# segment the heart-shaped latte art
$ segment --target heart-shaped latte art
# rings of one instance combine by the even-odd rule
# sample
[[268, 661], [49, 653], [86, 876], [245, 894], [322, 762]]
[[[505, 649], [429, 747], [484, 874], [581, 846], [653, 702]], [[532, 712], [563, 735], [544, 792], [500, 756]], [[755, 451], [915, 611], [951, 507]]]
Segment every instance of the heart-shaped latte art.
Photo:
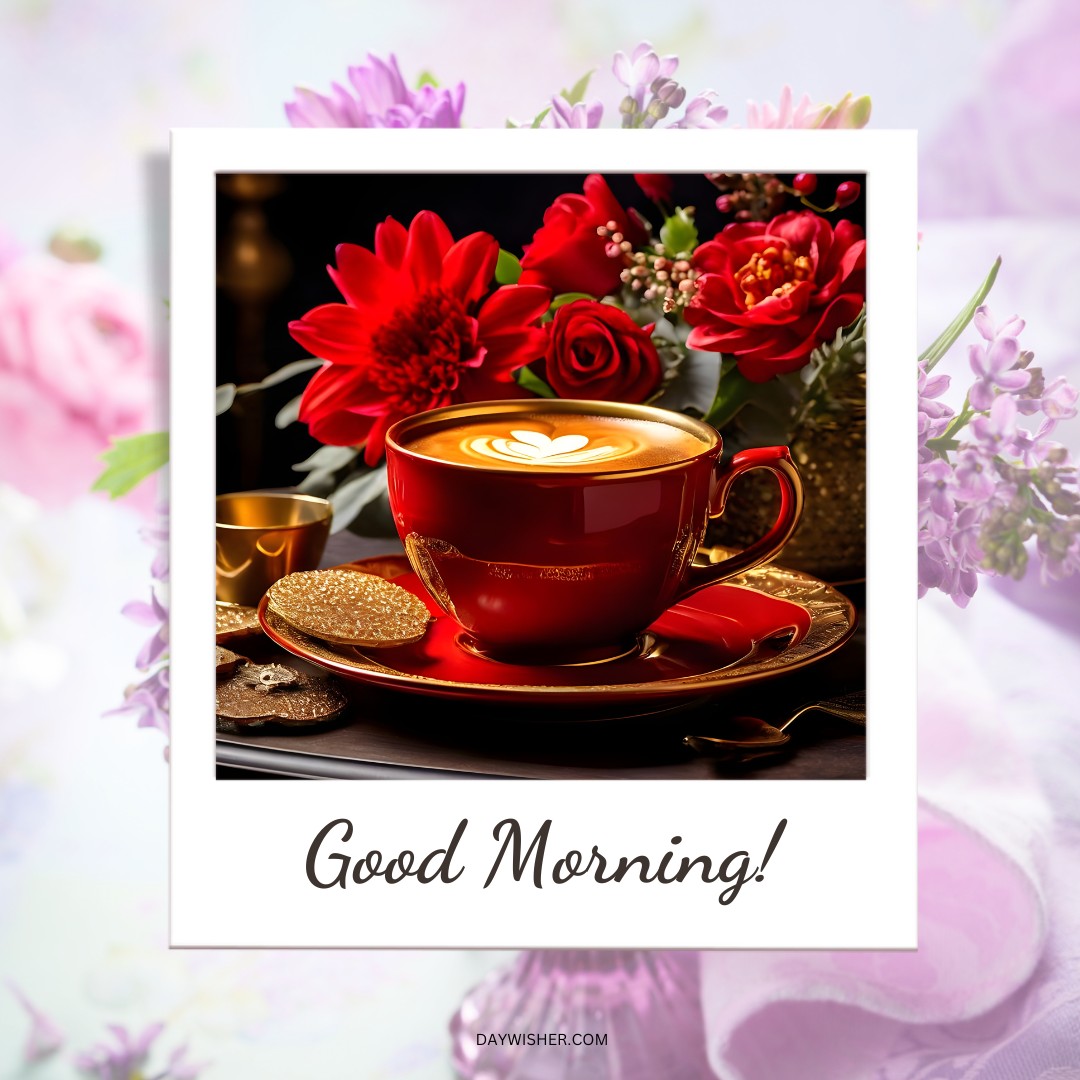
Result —
[[589, 447], [589, 437], [578, 433], [565, 434], [552, 438], [546, 433], [529, 429], [514, 429], [509, 432], [509, 437], [479, 436], [468, 441], [468, 449], [479, 456], [507, 462], [548, 466], [591, 464], [620, 456], [625, 453], [614, 446], [606, 444]]

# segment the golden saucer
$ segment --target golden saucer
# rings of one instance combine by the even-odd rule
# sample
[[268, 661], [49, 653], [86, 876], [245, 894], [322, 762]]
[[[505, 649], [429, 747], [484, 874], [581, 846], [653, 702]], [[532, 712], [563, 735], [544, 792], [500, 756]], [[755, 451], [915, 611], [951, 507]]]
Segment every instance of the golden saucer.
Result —
[[[636, 700], [700, 697], [783, 675], [820, 661], [840, 648], [855, 633], [857, 618], [853, 603], [839, 591], [805, 573], [771, 565], [754, 569], [693, 596], [665, 613], [642, 636], [643, 646], [637, 655], [602, 665], [549, 667], [499, 663], [470, 651], [461, 644], [461, 629], [429, 600], [434, 619], [424, 640], [397, 648], [373, 650], [321, 641], [296, 631], [268, 609], [264, 598], [258, 612], [265, 633], [284, 649], [338, 675], [364, 683], [426, 695], [482, 701], [593, 706]], [[385, 556], [348, 564], [352, 568], [378, 574], [428, 598], [404, 556]]]

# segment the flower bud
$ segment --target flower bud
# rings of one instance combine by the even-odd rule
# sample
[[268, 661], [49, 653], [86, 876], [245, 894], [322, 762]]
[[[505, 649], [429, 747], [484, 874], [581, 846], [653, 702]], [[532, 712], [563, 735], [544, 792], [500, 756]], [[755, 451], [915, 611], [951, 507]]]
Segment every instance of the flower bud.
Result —
[[817, 186], [817, 176], [812, 173], [800, 173], [795, 176], [792, 183], [793, 189], [801, 196], [808, 196], [814, 192]]
[[861, 193], [861, 188], [860, 184], [854, 181], [844, 181], [837, 187], [834, 199], [837, 206], [841, 208], [849, 206], [857, 200]]

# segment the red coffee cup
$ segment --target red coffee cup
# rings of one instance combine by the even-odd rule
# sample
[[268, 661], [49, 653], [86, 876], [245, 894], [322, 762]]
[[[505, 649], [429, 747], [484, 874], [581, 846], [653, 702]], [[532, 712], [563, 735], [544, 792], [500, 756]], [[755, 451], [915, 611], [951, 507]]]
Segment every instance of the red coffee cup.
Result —
[[[680, 414], [641, 405], [557, 399], [465, 403], [415, 415], [395, 423], [386, 436], [389, 497], [394, 520], [411, 564], [432, 596], [463, 627], [462, 645], [497, 659], [535, 663], [583, 663], [620, 655], [636, 647], [637, 636], [666, 609], [691, 594], [774, 558], [796, 529], [803, 502], [801, 480], [786, 446], [749, 449], [721, 462], [722, 438], [710, 425]], [[589, 418], [616, 418], [647, 444], [653, 431], [675, 444], [675, 459], [634, 467], [635, 458], [589, 461], [589, 447], [560, 457], [575, 462], [573, 469], [552, 467], [559, 455], [533, 460], [513, 456], [534, 451], [512, 438], [539, 416], [588, 431]], [[782, 491], [777, 519], [766, 535], [743, 551], [711, 566], [693, 565], [709, 519], [721, 515], [735, 478], [754, 467], [773, 471]], [[455, 450], [416, 449], [429, 433], [447, 432], [466, 441], [473, 430], [495, 431], [505, 423], [506, 438], [486, 441], [508, 449], [502, 459], [490, 462]], [[575, 436], [551, 447], [584, 445], [588, 438]]]

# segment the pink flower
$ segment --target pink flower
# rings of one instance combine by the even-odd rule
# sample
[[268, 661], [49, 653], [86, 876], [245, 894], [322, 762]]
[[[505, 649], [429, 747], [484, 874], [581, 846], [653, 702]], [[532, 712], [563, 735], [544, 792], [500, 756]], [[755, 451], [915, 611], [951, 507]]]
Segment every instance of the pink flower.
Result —
[[351, 66], [347, 72], [352, 91], [335, 82], [329, 96], [301, 87], [295, 89], [296, 100], [285, 104], [286, 115], [292, 127], [313, 127], [460, 128], [466, 86], [460, 82], [452, 91], [427, 84], [413, 91], [407, 87], [394, 54], [384, 60], [369, 53], [366, 64]]
[[134, 434], [148, 427], [151, 419], [153, 366], [148, 330], [137, 302], [97, 264], [70, 264], [48, 255], [26, 255], [0, 267], [0, 478], [49, 504], [62, 503], [87, 490], [102, 466], [97, 459], [112, 437]]
[[782, 89], [778, 103], [761, 102], [748, 101], [746, 126], [750, 128], [862, 128], [870, 118], [871, 104], [869, 96], [854, 98], [851, 93], [846, 94], [835, 106], [821, 103], [814, 104], [807, 93], [795, 104], [792, 88], [786, 84]]
[[18, 986], [9, 980], [9, 988], [30, 1019], [30, 1029], [27, 1035], [23, 1050], [23, 1059], [26, 1064], [32, 1064], [51, 1056], [63, 1045], [64, 1036], [55, 1023], [29, 1000]]
[[5, 267], [23, 254], [23, 248], [13, 236], [0, 227], [0, 271], [2, 271]]

